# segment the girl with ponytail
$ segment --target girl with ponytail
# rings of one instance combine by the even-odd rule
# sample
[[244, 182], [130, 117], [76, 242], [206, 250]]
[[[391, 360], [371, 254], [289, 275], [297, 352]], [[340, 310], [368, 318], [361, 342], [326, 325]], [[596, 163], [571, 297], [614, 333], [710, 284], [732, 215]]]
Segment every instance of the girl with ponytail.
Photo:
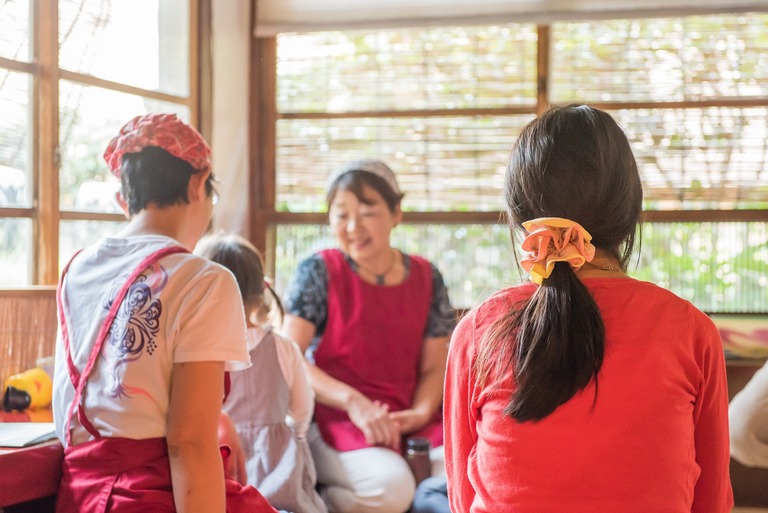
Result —
[[642, 188], [637, 165], [625, 134], [609, 114], [583, 104], [553, 108], [524, 128], [512, 150], [506, 178], [504, 199], [512, 232], [522, 236], [522, 266], [531, 276], [531, 283], [503, 290], [470, 312], [458, 326], [451, 340], [445, 388], [445, 448], [451, 510], [457, 512], [507, 511], [633, 513], [729, 512], [733, 504], [728, 469], [727, 394], [723, 351], [718, 333], [710, 319], [688, 302], [655, 285], [630, 278], [625, 274], [637, 239], [642, 205]]
[[303, 358], [296, 343], [275, 332], [272, 321], [282, 322], [283, 308], [278, 296], [265, 277], [261, 255], [247, 239], [234, 234], [217, 233], [204, 236], [195, 248], [197, 254], [225, 267], [234, 275], [241, 293], [247, 328], [246, 335], [252, 366], [244, 370], [230, 373], [231, 385], [222, 409], [230, 418], [240, 439], [245, 459], [244, 470], [248, 484], [257, 488], [278, 510], [308, 513], [326, 513], [327, 509], [316, 490], [316, 472], [307, 441], [307, 432], [314, 408], [314, 396], [304, 368]]

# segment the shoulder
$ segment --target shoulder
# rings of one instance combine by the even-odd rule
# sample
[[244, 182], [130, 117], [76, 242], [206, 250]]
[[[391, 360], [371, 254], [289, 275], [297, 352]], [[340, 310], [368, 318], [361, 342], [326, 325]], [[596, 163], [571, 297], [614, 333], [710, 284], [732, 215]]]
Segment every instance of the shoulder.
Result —
[[701, 326], [705, 329], [714, 328], [714, 324], [707, 314], [698, 309], [693, 303], [669, 290], [650, 282], [629, 278], [620, 280], [616, 286], [611, 286], [610, 295], [618, 305], [626, 306], [626, 311], [642, 312], [648, 317], [660, 319], [676, 319], [676, 321], [684, 324], [689, 323], [697, 326]]
[[279, 352], [284, 353], [287, 357], [294, 358], [296, 357], [300, 359], [302, 358], [301, 351], [298, 344], [284, 334], [276, 332], [275, 330], [271, 330], [272, 335], [273, 334], [276, 346]]
[[191, 253], [171, 255], [162, 260], [168, 267], [167, 285], [163, 287], [163, 295], [179, 305], [178, 307], [197, 311], [213, 312], [227, 310], [238, 311], [242, 316], [242, 301], [240, 291], [235, 277], [229, 269]]
[[457, 326], [456, 330], [457, 338], [466, 337], [471, 334], [473, 340], [490, 326], [500, 317], [510, 311], [516, 304], [529, 298], [536, 289], [536, 285], [532, 284], [524, 284], [518, 286], [507, 288], [499, 291], [478, 305], [471, 309], [462, 317]]
[[294, 274], [286, 292], [286, 296], [288, 301], [296, 300], [296, 298], [313, 296], [327, 288], [328, 274], [327, 267], [321, 253], [316, 253], [300, 262]]
[[176, 275], [173, 277], [178, 280], [186, 280], [190, 287], [215, 286], [230, 288], [233, 286], [237, 289], [236, 279], [230, 270], [219, 264], [191, 253], [180, 253], [165, 257], [168, 261], [170, 266], [175, 264]]
[[534, 293], [538, 286], [532, 283], [528, 283], [503, 289], [495, 293], [490, 297], [474, 308], [476, 322], [481, 323], [487, 322], [489, 318], [493, 320], [499, 315], [507, 312], [517, 304], [530, 298]]
[[323, 255], [328, 253], [323, 251], [314, 254], [306, 258], [299, 263], [296, 273], [296, 278], [306, 278], [316, 276], [319, 274], [327, 274], [327, 269], [326, 262]]
[[431, 262], [427, 259], [423, 257], [416, 255], [401, 252], [404, 259], [409, 261], [408, 265], [412, 267], [417, 266], [427, 271], [434, 276], [440, 276], [440, 272], [436, 265]]

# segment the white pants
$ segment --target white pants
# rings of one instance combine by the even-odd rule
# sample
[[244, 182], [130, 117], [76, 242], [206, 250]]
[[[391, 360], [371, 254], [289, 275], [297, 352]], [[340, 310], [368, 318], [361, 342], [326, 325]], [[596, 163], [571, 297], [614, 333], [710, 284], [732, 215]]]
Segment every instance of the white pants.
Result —
[[[307, 436], [317, 472], [317, 480], [320, 487], [320, 494], [328, 506], [330, 513], [405, 513], [409, 508], [415, 494], [415, 480], [406, 461], [398, 454], [390, 449], [374, 447], [342, 452], [337, 451], [324, 442], [315, 423], [311, 425]], [[444, 453], [442, 446], [433, 449], [429, 455], [432, 462], [433, 475], [444, 475]]]

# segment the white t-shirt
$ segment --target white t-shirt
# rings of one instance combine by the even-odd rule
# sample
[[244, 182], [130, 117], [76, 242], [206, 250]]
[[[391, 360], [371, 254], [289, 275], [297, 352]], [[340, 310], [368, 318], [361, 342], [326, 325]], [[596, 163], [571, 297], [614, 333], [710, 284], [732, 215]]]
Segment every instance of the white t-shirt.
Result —
[[[173, 363], [201, 361], [225, 361], [229, 371], [247, 368], [250, 364], [245, 335], [245, 318], [237, 284], [232, 274], [223, 267], [188, 252], [165, 256], [143, 273], [130, 289], [118, 312], [84, 392], [86, 416], [102, 436], [141, 439], [165, 436]], [[163, 235], [104, 239], [84, 250], [74, 259], [64, 281], [62, 297], [74, 364], [82, 372], [109, 309], [110, 301], [142, 259], [161, 248], [179, 243]], [[53, 412], [58, 436], [63, 442], [66, 416], [75, 392], [70, 380], [60, 330], [57, 339], [54, 379]], [[74, 445], [88, 440], [91, 436], [79, 423], [75, 414], [71, 424]]]

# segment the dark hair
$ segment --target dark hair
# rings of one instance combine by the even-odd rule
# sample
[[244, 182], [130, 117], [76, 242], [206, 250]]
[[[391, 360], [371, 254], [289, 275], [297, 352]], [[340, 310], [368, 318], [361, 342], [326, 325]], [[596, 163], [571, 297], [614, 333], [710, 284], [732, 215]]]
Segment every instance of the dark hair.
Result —
[[277, 294], [266, 282], [263, 267], [263, 260], [260, 253], [253, 244], [243, 237], [233, 234], [216, 233], [205, 236], [199, 242], [195, 250], [197, 254], [225, 267], [233, 273], [238, 284], [243, 303], [247, 310], [259, 307], [265, 306], [264, 296], [266, 291], [269, 291], [271, 300], [277, 307], [281, 320], [284, 313], [283, 306]]
[[[121, 183], [123, 196], [127, 203], [129, 214], [133, 215], [144, 209], [151, 203], [160, 208], [190, 202], [187, 193], [190, 177], [199, 172], [186, 161], [172, 155], [164, 149], [154, 146], [148, 146], [137, 152], [124, 154], [122, 158], [121, 171]], [[206, 193], [210, 196], [213, 191], [213, 174], [206, 179]]]
[[370, 172], [362, 170], [350, 170], [338, 176], [331, 184], [328, 189], [326, 199], [329, 208], [338, 190], [347, 190], [353, 193], [360, 202], [367, 203], [363, 195], [363, 187], [368, 186], [375, 190], [382, 196], [390, 211], [394, 212], [396, 208], [401, 202], [404, 195], [396, 193], [388, 183], [382, 178]]
[[[642, 188], [636, 162], [625, 134], [609, 114], [585, 105], [571, 105], [551, 109], [525, 127], [513, 147], [506, 176], [505, 201], [511, 229], [522, 230], [522, 223], [540, 217], [561, 217], [580, 223], [592, 236], [592, 244], [616, 257], [625, 271], [634, 246], [642, 208]], [[490, 328], [481, 347], [476, 369], [481, 380], [485, 380], [492, 368], [513, 368], [516, 389], [504, 413], [519, 421], [539, 420], [547, 416], [594, 380], [596, 385], [605, 350], [605, 337], [603, 321], [594, 299], [567, 263], [558, 262], [549, 278], [545, 279], [528, 300], [514, 306]]]

